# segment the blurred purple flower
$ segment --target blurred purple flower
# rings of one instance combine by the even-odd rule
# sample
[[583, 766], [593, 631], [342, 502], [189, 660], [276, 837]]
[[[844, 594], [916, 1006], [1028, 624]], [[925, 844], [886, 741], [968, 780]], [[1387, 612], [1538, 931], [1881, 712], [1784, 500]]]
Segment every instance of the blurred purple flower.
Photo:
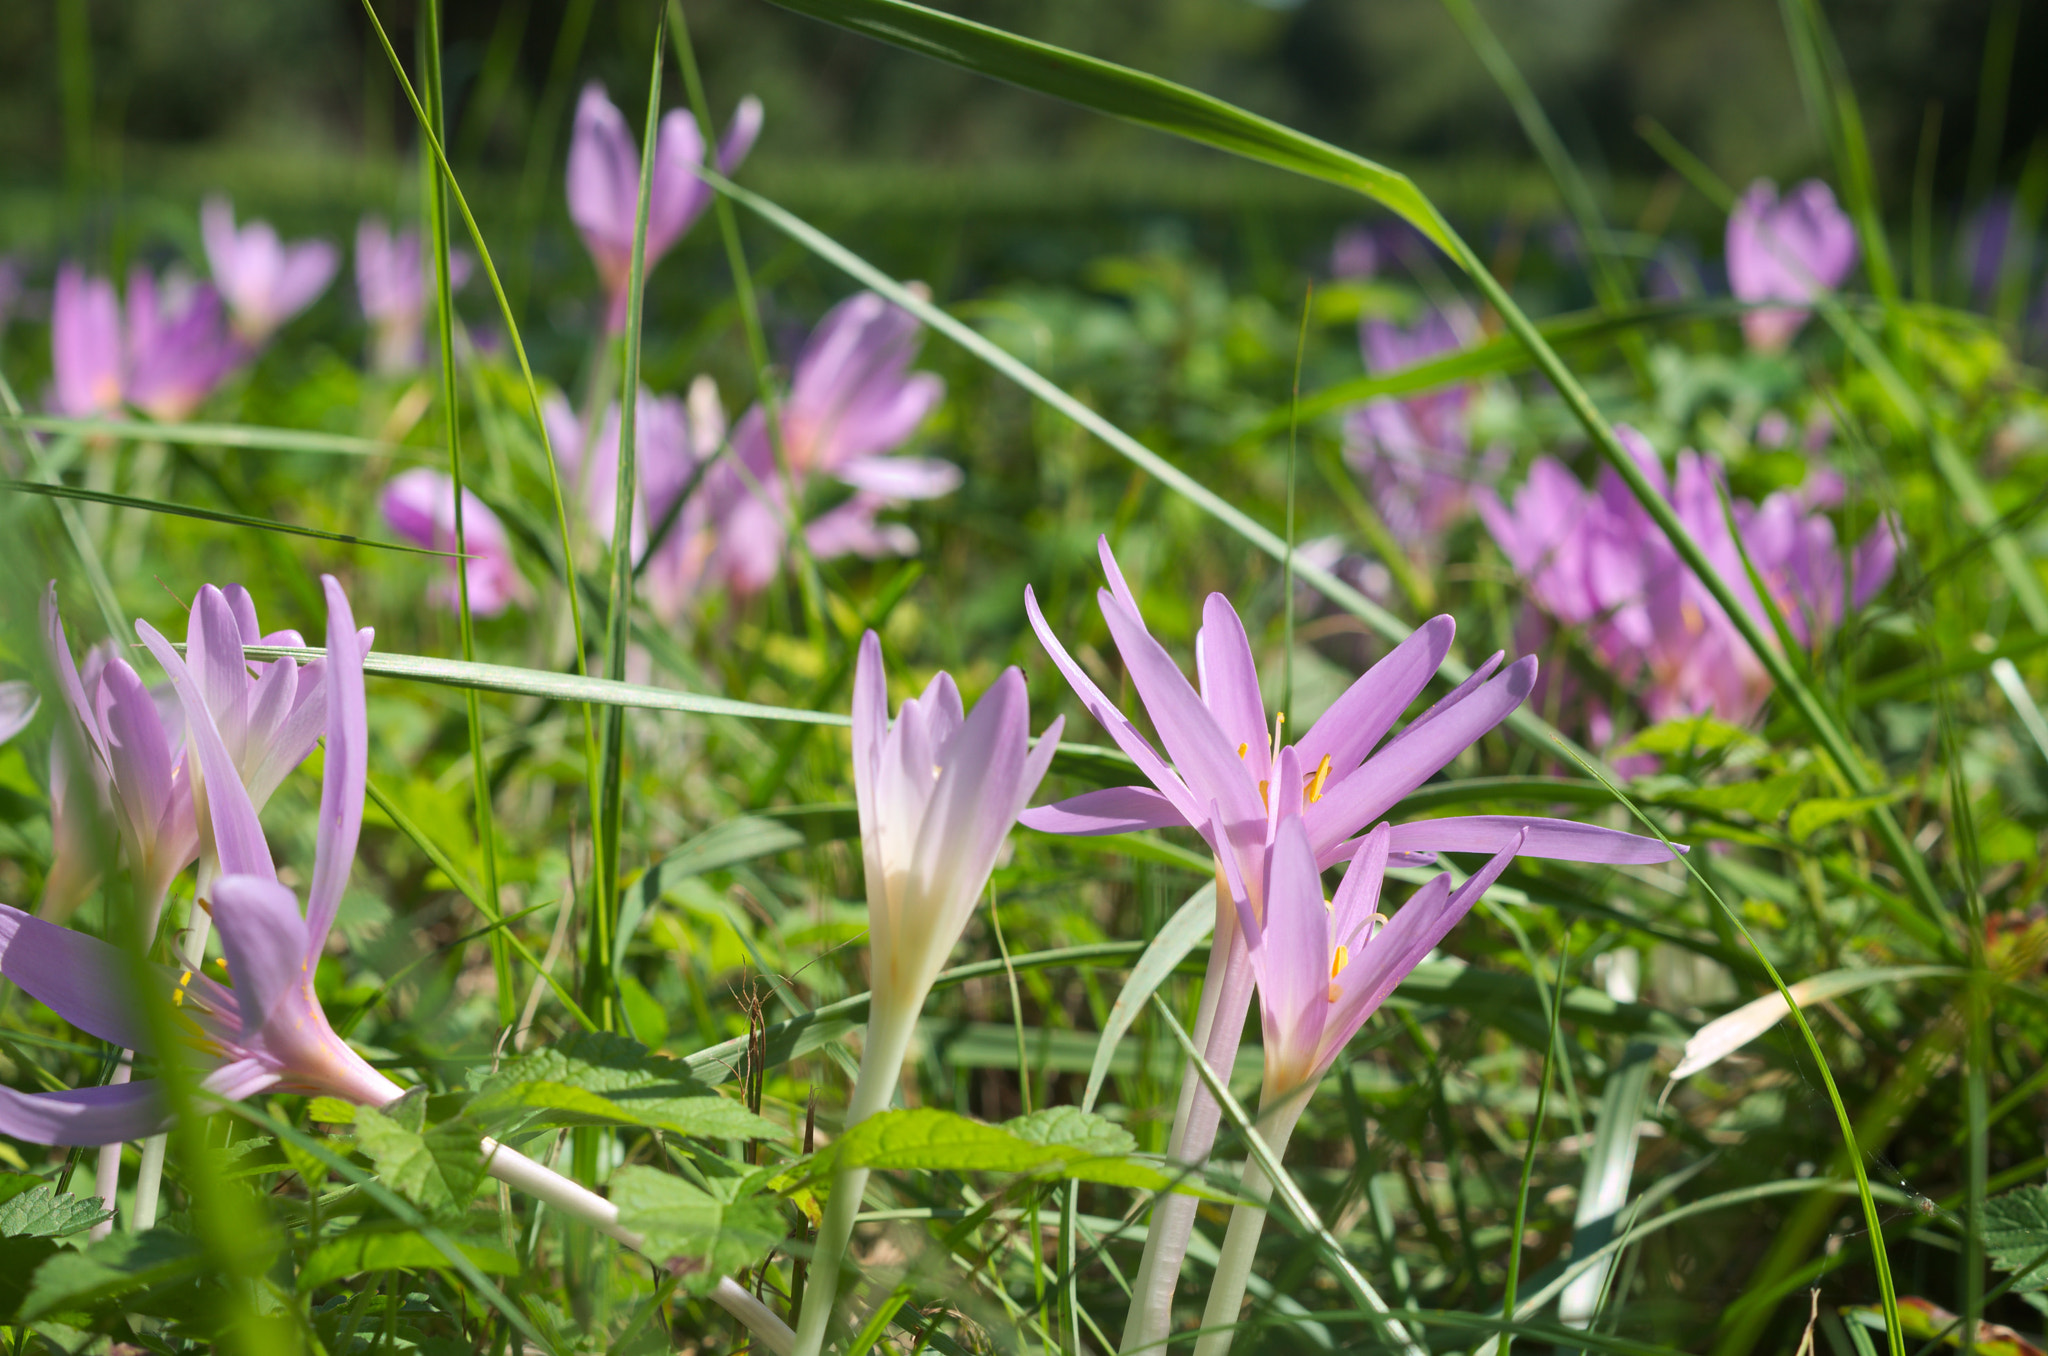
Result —
[[[414, 371], [423, 364], [425, 355], [421, 326], [432, 300], [432, 263], [423, 249], [419, 231], [408, 227], [393, 234], [380, 218], [366, 215], [358, 225], [355, 260], [359, 299], [365, 317], [372, 327], [370, 368], [381, 375], [395, 375]], [[450, 290], [459, 290], [469, 278], [474, 261], [462, 250], [450, 250]]]
[[236, 367], [246, 360], [247, 351], [227, 328], [219, 294], [210, 283], [200, 282], [174, 270], [159, 281], [139, 266], [130, 273], [127, 298], [128, 401], [158, 420], [174, 423], [188, 418]]
[[820, 559], [848, 552], [873, 556], [910, 553], [917, 548], [914, 534], [899, 525], [877, 524], [875, 513], [899, 503], [948, 495], [962, 482], [960, 469], [944, 461], [890, 455], [912, 436], [943, 397], [944, 384], [935, 374], [910, 370], [922, 333], [916, 318], [872, 292], [862, 292], [835, 306], [812, 333], [797, 359], [790, 389], [779, 413], [789, 484], [786, 488], [761, 409], [757, 404], [744, 415], [732, 434], [732, 465], [719, 465], [705, 477], [706, 522], [717, 526], [717, 544], [706, 552], [705, 575], [743, 594], [759, 591], [773, 578], [785, 551], [788, 490], [799, 498], [813, 477], [831, 477], [855, 492], [851, 501], [806, 526], [806, 543]]
[[[1804, 181], [1780, 200], [1772, 182], [1758, 179], [1739, 201], [1727, 221], [1726, 259], [1731, 291], [1740, 302], [1806, 302], [1841, 285], [1858, 258], [1858, 246], [1853, 225], [1839, 208], [1830, 187], [1816, 178]], [[1810, 315], [1808, 305], [1755, 309], [1745, 313], [1742, 322], [1747, 343], [1759, 352], [1774, 353], [1786, 349]]]
[[[566, 185], [570, 215], [591, 254], [609, 298], [608, 328], [615, 332], [624, 328], [640, 176], [640, 155], [631, 129], [597, 82], [584, 86], [577, 108], [567, 166]], [[648, 272], [687, 231], [711, 200], [712, 191], [695, 173], [704, 163], [703, 137], [693, 116], [684, 109], [665, 114], [659, 125], [651, 179], [644, 266]], [[744, 159], [760, 131], [764, 113], [759, 100], [749, 96], [741, 100], [718, 149], [718, 171], [729, 175]]]
[[[469, 601], [474, 616], [493, 617], [527, 596], [527, 585], [514, 562], [507, 533], [495, 513], [465, 486], [462, 500], [463, 540], [468, 556]], [[455, 495], [452, 477], [434, 468], [418, 467], [401, 473], [386, 484], [380, 503], [387, 522], [396, 533], [419, 546], [442, 551], [456, 551]], [[455, 559], [447, 560], [447, 580], [430, 590], [434, 600], [453, 612], [460, 607], [460, 565]]]
[[1995, 302], [2004, 270], [2013, 244], [2014, 229], [2017, 224], [2017, 205], [2012, 193], [2002, 191], [1992, 195], [1964, 222], [1959, 241], [1962, 265], [1973, 298], [1979, 306], [1988, 308]]
[[40, 706], [40, 697], [32, 684], [24, 680], [0, 681], [0, 746], [10, 741], [31, 723]]
[[53, 380], [52, 407], [60, 413], [79, 418], [120, 412], [126, 391], [126, 365], [119, 298], [111, 281], [87, 275], [73, 263], [60, 266], [54, 290], [51, 339]]
[[1403, 220], [1386, 220], [1369, 225], [1355, 224], [1341, 228], [1333, 240], [1330, 259], [1330, 272], [1335, 279], [1367, 279], [1375, 277], [1396, 265], [1412, 269], [1437, 248], [1419, 230]]
[[[312, 974], [342, 897], [359, 835], [366, 775], [367, 728], [359, 636], [339, 585], [327, 578], [331, 675], [316, 726], [328, 739], [314, 868], [304, 917], [290, 891], [278, 883], [259, 820], [203, 689], [209, 681], [144, 622], [137, 631], [173, 678], [197, 763], [220, 873], [208, 902], [220, 935], [232, 988], [192, 971], [153, 970], [158, 986], [138, 997], [131, 980], [131, 961], [112, 945], [0, 905], [0, 972], [77, 1028], [126, 1050], [151, 1049], [135, 1003], [168, 998], [194, 1042], [213, 1062], [201, 1085], [215, 1096], [238, 1100], [274, 1086], [380, 1104], [399, 1090], [334, 1034], [313, 991]], [[31, 1094], [0, 1088], [0, 1132], [36, 1143], [94, 1146], [141, 1138], [165, 1128], [167, 1112], [151, 1079], [100, 1087]]]
[[[1471, 480], [1498, 475], [1500, 455], [1491, 454], [1474, 461], [1468, 429], [1475, 388], [1466, 383], [1456, 383], [1408, 398], [1377, 398], [1351, 412], [1346, 421], [1346, 461], [1369, 483], [1376, 506], [1396, 539], [1413, 548], [1427, 545], [1468, 510]], [[1377, 318], [1361, 322], [1360, 338], [1368, 373], [1384, 376], [1458, 350], [1463, 345], [1453, 316], [1433, 307], [1409, 330]]]
[[[1770, 693], [1769, 675], [1705, 586], [1682, 562], [1613, 469], [1604, 470], [1595, 489], [1587, 490], [1560, 464], [1548, 458], [1538, 460], [1510, 509], [1489, 491], [1479, 497], [1480, 516], [1520, 576], [1532, 603], [1550, 622], [1582, 633], [1594, 659], [1623, 683], [1642, 686], [1644, 711], [1654, 721], [1704, 713], [1737, 724], [1752, 720]], [[1814, 645], [1839, 625], [1847, 610], [1866, 604], [1891, 575], [1895, 550], [1894, 525], [1881, 521], [1844, 562], [1832, 522], [1816, 507], [1831, 500], [1832, 483], [1821, 477], [1809, 491], [1778, 491], [1759, 504], [1731, 501], [1736, 530], [1771, 599], [1800, 645]], [[1622, 428], [1623, 440], [1751, 615], [1768, 627], [1767, 611], [1751, 584], [1721, 505], [1726, 486], [1716, 463], [1690, 450], [1682, 452], [1669, 482], [1652, 448], [1634, 430]]]
[[339, 268], [339, 251], [327, 240], [311, 240], [285, 245], [268, 222], [254, 221], [238, 229], [230, 200], [214, 194], [203, 203], [201, 213], [202, 238], [214, 281], [231, 312], [236, 333], [246, 343], [255, 347], [265, 342], [279, 326], [306, 308], [326, 290]]

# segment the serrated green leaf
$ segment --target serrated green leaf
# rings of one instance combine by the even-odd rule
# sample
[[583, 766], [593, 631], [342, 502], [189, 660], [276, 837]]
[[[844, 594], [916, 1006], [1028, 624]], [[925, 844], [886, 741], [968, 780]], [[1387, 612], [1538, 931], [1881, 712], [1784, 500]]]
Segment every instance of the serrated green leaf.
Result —
[[1804, 841], [1823, 828], [1889, 804], [1903, 797], [1907, 793], [1903, 787], [1863, 796], [1838, 798], [1816, 798], [1804, 802], [1792, 809], [1787, 827], [1788, 834], [1796, 841]]
[[2033, 1265], [2034, 1269], [2014, 1283], [2016, 1291], [2037, 1291], [2048, 1287], [2048, 1262], [2035, 1265], [2048, 1249], [2048, 1186], [2026, 1186], [1984, 1201], [1982, 1236], [1992, 1265], [2005, 1272], [2016, 1272]]
[[42, 1184], [45, 1180], [34, 1175], [19, 1173], [0, 1173], [0, 1203], [9, 1200]]
[[205, 1266], [205, 1252], [194, 1238], [165, 1229], [154, 1229], [141, 1233], [115, 1233], [80, 1250], [59, 1251], [37, 1268], [18, 1316], [26, 1320], [52, 1313], [80, 1311], [130, 1293], [194, 1278]]
[[648, 1256], [693, 1261], [703, 1264], [681, 1273], [680, 1287], [694, 1294], [706, 1294], [724, 1277], [756, 1264], [784, 1239], [788, 1231], [778, 1199], [764, 1189], [769, 1174], [763, 1170], [738, 1178], [710, 1179], [708, 1191], [675, 1176], [642, 1166], [626, 1166], [612, 1176], [609, 1196], [619, 1210], [621, 1224], [643, 1235]]
[[1076, 1151], [1095, 1156], [1127, 1155], [1137, 1150], [1137, 1141], [1127, 1130], [1101, 1116], [1073, 1106], [1061, 1106], [1043, 1109], [1005, 1122], [1000, 1128], [1028, 1143]]
[[787, 1131], [698, 1082], [678, 1060], [651, 1054], [637, 1042], [612, 1033], [578, 1033], [553, 1046], [515, 1059], [481, 1081], [472, 1111], [480, 1117], [525, 1112], [527, 1125], [625, 1124], [665, 1130], [677, 1134], [732, 1138], [786, 1138]]
[[112, 1216], [97, 1197], [89, 1198], [58, 1192], [53, 1184], [37, 1184], [0, 1202], [0, 1237], [63, 1237], [80, 1232]]
[[[389, 1227], [359, 1228], [322, 1243], [308, 1259], [298, 1278], [298, 1288], [303, 1292], [361, 1273], [397, 1270], [447, 1270], [451, 1265], [446, 1255], [418, 1231]], [[518, 1269], [518, 1259], [497, 1244], [483, 1240], [458, 1240], [457, 1246], [479, 1270], [492, 1274], [514, 1274]]]
[[468, 1206], [485, 1174], [480, 1138], [474, 1128], [458, 1121], [417, 1130], [408, 1124], [410, 1111], [424, 1112], [424, 1102], [404, 1098], [393, 1104], [397, 1117], [367, 1106], [359, 1109], [356, 1124], [357, 1144], [371, 1159], [382, 1182], [433, 1218], [458, 1215]]

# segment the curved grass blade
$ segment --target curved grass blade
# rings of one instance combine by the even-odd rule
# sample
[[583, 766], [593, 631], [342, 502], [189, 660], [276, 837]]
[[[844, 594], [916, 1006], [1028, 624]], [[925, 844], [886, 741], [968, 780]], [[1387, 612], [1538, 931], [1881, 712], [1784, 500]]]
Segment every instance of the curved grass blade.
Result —
[[374, 540], [235, 513], [87, 489], [64, 484], [21, 480], [0, 480], [0, 487], [10, 492], [60, 499], [91, 502], [236, 526], [351, 545], [441, 557], [460, 554], [403, 543]]
[[[125, 638], [132, 633], [126, 614], [120, 605], [89, 533], [77, 510], [69, 503], [59, 500], [53, 506], [86, 574], [87, 582], [110, 635]], [[17, 428], [17, 435], [27, 454], [27, 462], [44, 483], [59, 484], [59, 477], [46, 460], [42, 440], [34, 431]], [[0, 410], [12, 421], [23, 418], [23, 409], [10, 382], [0, 372]]]
[[1118, 1046], [1155, 991], [1210, 934], [1215, 920], [1215, 884], [1211, 882], [1195, 892], [1152, 938], [1143, 951], [1103, 1022], [1102, 1031], [1080, 1104], [1082, 1112], [1091, 1111], [1111, 1069]]
[[386, 457], [428, 460], [440, 456], [440, 449], [315, 431], [212, 423], [161, 423], [152, 421], [31, 415], [10, 412], [0, 416], [0, 427], [89, 439], [104, 439], [358, 457]]

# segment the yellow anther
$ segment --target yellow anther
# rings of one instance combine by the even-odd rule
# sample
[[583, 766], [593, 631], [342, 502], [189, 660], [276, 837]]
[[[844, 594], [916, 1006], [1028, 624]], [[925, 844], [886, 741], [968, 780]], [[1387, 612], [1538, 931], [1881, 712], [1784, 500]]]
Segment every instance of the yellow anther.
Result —
[[1269, 806], [1268, 798], [1269, 784], [1268, 780], [1261, 780], [1258, 784], [1258, 788], [1262, 803], [1262, 806]]
[[193, 971], [187, 968], [181, 975], [178, 983], [180, 988], [188, 984], [193, 976]]
[[1340, 945], [1335, 949], [1330, 973], [1332, 981], [1336, 979], [1348, 963], [1349, 956], [1348, 947]]
[[211, 963], [224, 972], [227, 970], [227, 963], [224, 957], [215, 957]]
[[1307, 800], [1312, 804], [1319, 802], [1323, 795], [1325, 786], [1332, 770], [1332, 760], [1330, 755], [1324, 754], [1310, 778], [1310, 784], [1307, 791]]
[[186, 987], [193, 977], [193, 971], [187, 968], [182, 973], [173, 991], [172, 1000], [175, 1007], [182, 1007], [185, 999]]
[[1277, 759], [1279, 751], [1283, 744], [1283, 736], [1285, 720], [1285, 712], [1276, 713], [1272, 742], [1271, 756]]
[[1241, 742], [1237, 748], [1237, 755], [1242, 760], [1248, 756], [1248, 742]]
[[1341, 1000], [1343, 989], [1339, 983], [1332, 981], [1328, 987], [1327, 994], [1327, 999], [1329, 1003], [1333, 1004]]

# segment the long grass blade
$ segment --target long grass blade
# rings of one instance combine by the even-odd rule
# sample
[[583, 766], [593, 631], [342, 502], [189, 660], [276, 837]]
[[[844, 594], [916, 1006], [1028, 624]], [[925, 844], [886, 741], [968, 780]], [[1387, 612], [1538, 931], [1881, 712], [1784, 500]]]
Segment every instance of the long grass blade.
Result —
[[189, 518], [286, 535], [293, 535], [343, 544], [433, 556], [445, 557], [460, 554], [406, 543], [380, 541], [231, 512], [95, 490], [65, 484], [23, 480], [0, 480], [0, 488], [10, 492], [50, 498], [94, 503]]
[[0, 415], [0, 427], [86, 439], [143, 442], [352, 457], [430, 460], [440, 455], [440, 449], [315, 431], [260, 427], [256, 425], [165, 422], [23, 414], [11, 411]]

